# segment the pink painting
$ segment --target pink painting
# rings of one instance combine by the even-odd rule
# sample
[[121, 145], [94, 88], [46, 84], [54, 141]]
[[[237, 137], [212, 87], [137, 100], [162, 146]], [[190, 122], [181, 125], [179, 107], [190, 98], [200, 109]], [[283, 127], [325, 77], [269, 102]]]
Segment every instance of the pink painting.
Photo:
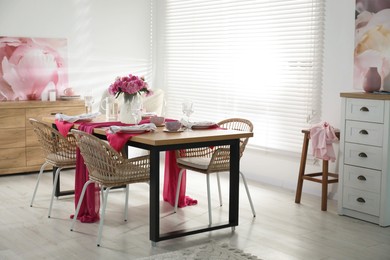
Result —
[[67, 39], [38, 38], [16, 37], [4, 37], [0, 36], [0, 101], [15, 100], [40, 100], [48, 90], [56, 89], [58, 93], [68, 86], [67, 63]]
[[354, 63], [354, 89], [362, 89], [364, 78], [369, 69], [373, 68], [377, 70], [381, 78], [381, 90], [390, 91], [390, 0], [356, 0], [355, 23], [355, 40]]

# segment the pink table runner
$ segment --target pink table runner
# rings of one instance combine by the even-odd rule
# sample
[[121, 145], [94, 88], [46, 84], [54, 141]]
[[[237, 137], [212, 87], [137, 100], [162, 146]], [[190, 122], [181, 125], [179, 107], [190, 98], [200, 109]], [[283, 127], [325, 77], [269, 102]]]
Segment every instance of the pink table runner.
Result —
[[[89, 185], [86, 191], [84, 200], [81, 206], [77, 219], [84, 223], [92, 223], [99, 220], [100, 200], [100, 190], [98, 185]], [[173, 206], [175, 203], [175, 198], [178, 176], [180, 169], [177, 167], [175, 151], [166, 151], [163, 197], [165, 201], [169, 202]], [[80, 197], [83, 186], [89, 179], [87, 169], [78, 148], [77, 153], [75, 181], [75, 205], [76, 207]], [[121, 151], [128, 139], [139, 134], [134, 134], [118, 133], [114, 134], [106, 132], [107, 139], [112, 147], [117, 151]], [[112, 126], [125, 126], [130, 124], [124, 124], [120, 122], [112, 122], [92, 123], [82, 122], [78, 129], [92, 134], [94, 128]], [[197, 201], [185, 195], [186, 178], [186, 174], [184, 170], [182, 177], [179, 199], [179, 207], [183, 207], [197, 204]], [[55, 120], [57, 128], [62, 135], [66, 136], [71, 128], [73, 127], [74, 123]], [[145, 119], [140, 122], [140, 124], [149, 123], [149, 119]], [[74, 218], [73, 214], [70, 218]]]

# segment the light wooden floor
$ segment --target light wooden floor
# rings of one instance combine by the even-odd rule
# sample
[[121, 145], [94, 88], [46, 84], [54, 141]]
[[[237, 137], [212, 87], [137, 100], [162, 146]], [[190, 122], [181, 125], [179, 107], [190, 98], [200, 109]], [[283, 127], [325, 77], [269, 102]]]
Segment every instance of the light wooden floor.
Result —
[[[51, 186], [51, 172], [43, 176], [34, 207], [29, 207], [31, 197], [37, 174], [0, 177], [0, 259], [131, 259], [193, 246], [212, 240], [224, 242], [265, 259], [390, 259], [390, 228], [383, 228], [376, 225], [350, 218], [336, 215], [336, 201], [330, 201], [327, 212], [320, 211], [320, 197], [304, 194], [301, 205], [294, 204], [294, 192], [258, 183], [249, 182], [257, 214], [256, 218], [252, 218], [251, 212], [243, 186], [241, 186], [240, 205], [240, 223], [234, 233], [227, 229], [160, 242], [153, 248], [148, 238], [148, 184], [135, 184], [130, 187], [129, 214], [129, 222], [123, 222], [124, 190], [113, 191], [109, 196], [105, 225], [103, 231], [102, 245], [99, 249], [95, 244], [98, 227], [98, 223], [90, 224], [77, 223], [74, 232], [70, 232], [70, 215], [74, 209], [72, 195], [55, 200], [51, 219], [47, 218]], [[199, 205], [179, 209], [178, 214], [172, 214], [172, 207], [165, 202], [161, 202], [161, 226], [163, 231], [178, 228], [204, 224], [208, 222], [205, 176], [193, 173], [188, 175], [187, 184], [187, 194], [199, 200]], [[228, 183], [227, 178], [222, 178], [225, 205], [219, 208], [215, 177], [212, 180], [214, 221], [227, 220], [228, 196], [226, 187]], [[68, 170], [61, 178], [63, 190], [73, 186], [73, 170]]]

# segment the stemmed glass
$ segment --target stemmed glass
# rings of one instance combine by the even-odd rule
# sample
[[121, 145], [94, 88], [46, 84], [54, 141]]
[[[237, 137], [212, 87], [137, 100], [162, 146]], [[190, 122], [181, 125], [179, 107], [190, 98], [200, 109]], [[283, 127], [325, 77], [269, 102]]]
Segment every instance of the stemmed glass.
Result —
[[187, 116], [186, 127], [186, 131], [191, 131], [191, 127], [190, 118], [191, 115], [194, 111], [193, 106], [193, 102], [188, 100], [187, 100], [182, 103], [182, 110], [183, 114]]

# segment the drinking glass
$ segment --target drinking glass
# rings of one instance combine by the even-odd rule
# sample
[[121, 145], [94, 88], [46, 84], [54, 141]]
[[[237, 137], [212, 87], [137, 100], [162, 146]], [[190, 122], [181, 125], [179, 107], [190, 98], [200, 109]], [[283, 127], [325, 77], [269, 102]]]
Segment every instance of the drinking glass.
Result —
[[193, 102], [188, 100], [182, 103], [182, 110], [183, 114], [187, 117], [186, 123], [185, 121], [186, 127], [186, 131], [191, 131], [191, 127], [190, 118], [191, 115], [194, 111], [193, 106]]
[[88, 113], [92, 113], [92, 106], [94, 102], [94, 100], [93, 96], [84, 96], [86, 111], [87, 115]]

